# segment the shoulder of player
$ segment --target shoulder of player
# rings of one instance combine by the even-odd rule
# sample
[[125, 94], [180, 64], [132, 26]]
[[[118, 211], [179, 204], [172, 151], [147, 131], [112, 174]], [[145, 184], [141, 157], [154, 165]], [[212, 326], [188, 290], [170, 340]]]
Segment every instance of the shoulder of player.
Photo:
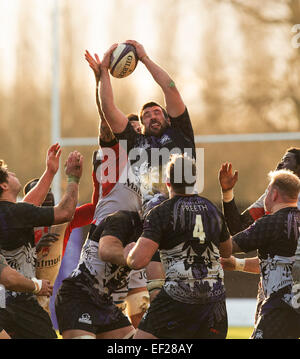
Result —
[[189, 118], [189, 114], [186, 106], [185, 109], [183, 113], [175, 117], [173, 117], [168, 114], [169, 117], [171, 121], [174, 121], [179, 120], [183, 118]]

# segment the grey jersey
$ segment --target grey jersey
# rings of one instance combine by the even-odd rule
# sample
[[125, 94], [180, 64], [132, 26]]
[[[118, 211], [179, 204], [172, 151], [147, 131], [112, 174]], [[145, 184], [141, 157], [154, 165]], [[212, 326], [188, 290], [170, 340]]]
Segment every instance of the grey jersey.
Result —
[[[115, 157], [113, 155], [105, 161], [101, 161], [101, 165], [96, 168], [96, 177], [99, 184], [99, 198], [94, 215], [93, 222], [97, 225], [110, 214], [120, 210], [136, 211], [137, 213], [141, 208], [141, 195], [140, 190], [136, 182], [136, 177], [132, 174], [130, 165], [128, 163], [127, 158], [127, 154], [125, 154], [127, 160], [121, 159], [125, 163], [118, 162], [118, 166], [111, 162], [116, 158], [120, 158], [119, 153], [122, 150], [118, 144], [109, 149], [115, 151]], [[111, 179], [105, 170], [110, 168], [116, 169]], [[103, 150], [99, 148], [97, 156], [103, 159]], [[124, 157], [124, 152], [120, 154]]]

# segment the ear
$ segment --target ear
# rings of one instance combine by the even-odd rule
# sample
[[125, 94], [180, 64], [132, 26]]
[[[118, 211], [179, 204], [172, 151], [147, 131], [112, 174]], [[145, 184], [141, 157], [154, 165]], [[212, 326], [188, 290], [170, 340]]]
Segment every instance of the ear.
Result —
[[6, 182], [4, 182], [0, 184], [0, 186], [3, 190], [4, 191], [8, 189], [8, 183]]
[[273, 202], [274, 202], [278, 199], [279, 195], [279, 193], [278, 189], [273, 187], [272, 190], [271, 197]]

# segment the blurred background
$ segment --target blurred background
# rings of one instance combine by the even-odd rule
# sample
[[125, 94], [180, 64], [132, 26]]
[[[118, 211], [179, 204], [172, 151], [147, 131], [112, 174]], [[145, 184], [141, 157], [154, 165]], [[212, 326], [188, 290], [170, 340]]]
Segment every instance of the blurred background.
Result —
[[[99, 54], [100, 58], [113, 43], [134, 39], [143, 44], [149, 56], [167, 70], [176, 83], [189, 110], [199, 148], [204, 148], [204, 189], [202, 194], [220, 207], [221, 201], [218, 179], [218, 170], [223, 162], [230, 161], [239, 172], [239, 180], [235, 190], [236, 200], [242, 210], [263, 194], [267, 184], [267, 173], [275, 168], [288, 147], [300, 147], [300, 35], [300, 0], [138, 0], [0, 0], [0, 128], [0, 156], [18, 176], [23, 185], [32, 177], [39, 177], [44, 170], [46, 152], [49, 145], [57, 140], [71, 138], [90, 138], [90, 145], [71, 144], [63, 146], [62, 165], [71, 150], [77, 149], [85, 156], [84, 173], [80, 188], [80, 204], [89, 202], [92, 194], [91, 161], [93, 151], [97, 149], [98, 119], [94, 96], [94, 76], [84, 59], [85, 50]], [[112, 79], [116, 104], [125, 113], [138, 112], [143, 103], [151, 99], [164, 103], [160, 89], [154, 82], [142, 63], [139, 63], [134, 73], [125, 79]], [[258, 276], [242, 273], [226, 273], [227, 294], [233, 298], [256, 298]], [[52, 120], [59, 118], [59, 129], [53, 130]], [[248, 138], [233, 136], [238, 134], [251, 134]], [[63, 190], [66, 181], [61, 170]]]

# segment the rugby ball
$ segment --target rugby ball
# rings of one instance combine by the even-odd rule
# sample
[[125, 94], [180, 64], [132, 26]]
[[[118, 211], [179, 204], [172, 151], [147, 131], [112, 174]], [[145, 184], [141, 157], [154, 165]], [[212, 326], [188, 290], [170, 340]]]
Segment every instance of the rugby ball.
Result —
[[112, 76], [118, 78], [123, 78], [129, 76], [135, 69], [137, 65], [138, 61], [137, 54], [135, 48], [131, 44], [121, 43], [117, 47], [113, 52], [111, 56], [110, 65], [109, 69]]

